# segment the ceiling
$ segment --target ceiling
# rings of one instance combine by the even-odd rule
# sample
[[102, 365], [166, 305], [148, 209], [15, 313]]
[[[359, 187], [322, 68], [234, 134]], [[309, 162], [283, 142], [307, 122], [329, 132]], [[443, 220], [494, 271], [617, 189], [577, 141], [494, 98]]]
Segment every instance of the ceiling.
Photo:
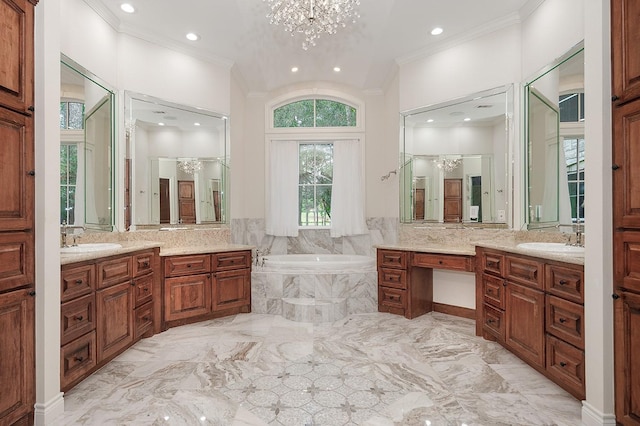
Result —
[[[417, 56], [430, 53], [464, 40], [522, 20], [544, 0], [362, 0], [358, 8], [360, 16], [356, 23], [340, 29], [336, 35], [322, 35], [316, 46], [304, 51], [299, 33], [292, 36], [281, 27], [269, 24], [266, 16], [270, 9], [264, 0], [126, 0], [137, 9], [132, 15], [120, 10], [121, 0], [84, 0], [117, 30], [185, 52], [230, 67], [247, 92], [267, 92], [292, 83], [307, 81], [327, 81], [345, 84], [363, 90], [383, 90], [394, 74], [397, 64]], [[193, 43], [185, 38], [186, 32], [196, 32], [201, 39]], [[445, 33], [433, 37], [429, 32], [435, 27], [442, 27]], [[297, 73], [290, 72], [293, 66], [300, 68]], [[333, 70], [335, 66], [342, 68], [339, 74]]]

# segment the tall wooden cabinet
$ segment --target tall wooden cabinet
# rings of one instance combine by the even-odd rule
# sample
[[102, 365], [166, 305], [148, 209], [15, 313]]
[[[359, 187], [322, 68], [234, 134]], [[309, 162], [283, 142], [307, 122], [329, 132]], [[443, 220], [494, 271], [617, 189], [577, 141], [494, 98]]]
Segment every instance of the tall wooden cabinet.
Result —
[[640, 2], [633, 0], [611, 0], [612, 75], [613, 127], [613, 203], [614, 251], [613, 255], [614, 277], [614, 347], [615, 369], [615, 405], [616, 421], [623, 425], [640, 425], [640, 359], [637, 354], [640, 349], [640, 48]]
[[37, 0], [0, 0], [0, 28], [3, 36], [0, 45], [0, 384], [0, 425], [32, 424], [35, 399], [35, 328], [34, 201], [33, 79], [34, 71], [34, 10]]

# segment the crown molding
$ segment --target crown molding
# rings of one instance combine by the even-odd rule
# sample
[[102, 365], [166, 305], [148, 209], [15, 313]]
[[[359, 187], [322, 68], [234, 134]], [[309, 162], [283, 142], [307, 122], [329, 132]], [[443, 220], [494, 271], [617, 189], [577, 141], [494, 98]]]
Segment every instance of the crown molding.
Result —
[[92, 9], [106, 22], [117, 31], [120, 31], [121, 22], [119, 18], [108, 9], [101, 0], [82, 0]]
[[454, 47], [492, 33], [501, 29], [509, 27], [513, 25], [521, 23], [520, 13], [514, 12], [510, 14], [474, 28], [461, 34], [456, 35], [449, 38], [441, 43], [426, 47], [406, 56], [402, 57], [396, 58], [397, 65], [401, 66], [425, 58], [434, 54]]
[[523, 21], [527, 19], [539, 6], [543, 4], [545, 0], [529, 0], [521, 7], [519, 12], [521, 20]]

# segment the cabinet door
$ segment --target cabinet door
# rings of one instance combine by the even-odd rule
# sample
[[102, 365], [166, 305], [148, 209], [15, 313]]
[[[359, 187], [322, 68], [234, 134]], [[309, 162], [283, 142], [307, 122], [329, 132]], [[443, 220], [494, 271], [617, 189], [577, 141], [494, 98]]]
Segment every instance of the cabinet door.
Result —
[[636, 0], [611, 0], [612, 71], [613, 83], [613, 95], [618, 98], [616, 102], [621, 103], [631, 100], [640, 96], [640, 54], [637, 49], [640, 44], [640, 31], [638, 31], [638, 16], [640, 16], [640, 3]]
[[20, 290], [0, 295], [0, 382], [0, 425], [10, 424], [33, 410], [35, 399], [35, 380], [34, 376], [35, 366], [35, 329], [34, 320], [35, 298], [29, 294], [29, 290]]
[[0, 291], [4, 291], [34, 285], [34, 253], [33, 232], [10, 232], [8, 233], [0, 233]]
[[113, 356], [133, 342], [134, 332], [134, 321], [133, 314], [134, 310], [133, 301], [133, 285], [128, 281], [122, 283], [96, 292], [97, 342], [97, 347], [98, 363]]
[[0, 108], [0, 156], [2, 164], [0, 168], [0, 220], [0, 230], [21, 230], [33, 228], [34, 192], [34, 178], [32, 174], [34, 167], [34, 155], [32, 118]]
[[613, 177], [613, 204], [614, 228], [640, 228], [640, 100], [638, 100], [613, 109], [613, 162], [614, 166]]
[[250, 269], [242, 270], [219, 272], [214, 275], [213, 290], [213, 311], [250, 305]]
[[534, 365], [544, 368], [545, 352], [544, 343], [545, 339], [544, 320], [544, 311], [545, 301], [544, 292], [509, 282], [506, 289], [505, 327], [505, 343], [508, 348], [525, 360]]
[[638, 356], [640, 352], [640, 308], [640, 295], [627, 292], [619, 292], [619, 297], [614, 303], [614, 327], [615, 349], [614, 353], [615, 361], [615, 400], [616, 422], [623, 425], [638, 425], [640, 421], [640, 362]]
[[26, 0], [0, 0], [0, 28], [2, 28], [2, 60], [0, 60], [0, 105], [4, 106], [23, 113], [32, 113], [29, 109], [33, 104], [34, 44], [33, 28], [34, 24], [34, 9], [32, 3]]
[[164, 284], [164, 321], [170, 321], [194, 317], [212, 312], [211, 311], [211, 281], [210, 274], [196, 274], [198, 275], [170, 278], [166, 278]]

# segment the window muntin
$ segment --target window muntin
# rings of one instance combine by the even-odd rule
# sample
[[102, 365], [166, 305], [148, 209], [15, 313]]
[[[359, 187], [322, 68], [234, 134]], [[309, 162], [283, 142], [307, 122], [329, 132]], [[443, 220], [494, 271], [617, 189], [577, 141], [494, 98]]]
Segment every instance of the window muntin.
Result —
[[560, 95], [559, 100], [560, 118], [560, 122], [579, 122], [584, 121], [584, 93], [572, 93], [568, 94]]
[[84, 103], [71, 101], [60, 101], [60, 129], [66, 129], [79, 130], [83, 129], [84, 113]]
[[77, 181], [78, 157], [78, 144], [62, 144], [60, 148], [60, 223], [64, 222], [68, 224], [75, 224], [75, 212]]
[[299, 227], [329, 227], [331, 222], [331, 196], [333, 180], [333, 143], [301, 143], [299, 147], [298, 155], [299, 161], [299, 195], [298, 199]]
[[274, 109], [273, 114], [274, 128], [319, 127], [356, 127], [356, 109], [349, 105], [336, 101], [325, 99], [307, 99], [293, 102]]

